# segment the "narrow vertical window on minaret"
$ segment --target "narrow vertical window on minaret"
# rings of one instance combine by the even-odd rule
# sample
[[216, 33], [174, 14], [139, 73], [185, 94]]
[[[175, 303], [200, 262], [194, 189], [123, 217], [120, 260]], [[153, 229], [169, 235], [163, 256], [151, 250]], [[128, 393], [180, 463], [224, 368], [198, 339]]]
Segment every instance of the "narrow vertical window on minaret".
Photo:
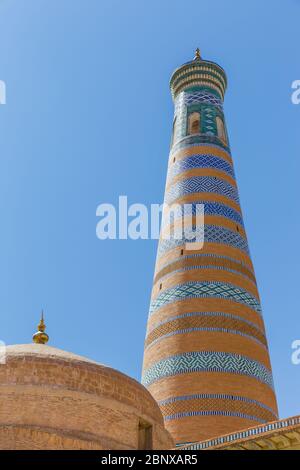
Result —
[[188, 134], [190, 135], [195, 134], [199, 134], [200, 132], [200, 113], [198, 112], [194, 112], [190, 114], [188, 120]]
[[[227, 136], [223, 104], [227, 81], [225, 71], [216, 63], [202, 59], [198, 49], [195, 58], [177, 69], [171, 77], [170, 86], [178, 121], [178, 132], [174, 136], [170, 151], [169, 166], [164, 202], [169, 205], [180, 205], [182, 209], [176, 217], [183, 217], [184, 235], [179, 239], [172, 235], [169, 239], [160, 238], [158, 248], [145, 345], [142, 381], [157, 401], [164, 417], [166, 427], [177, 445], [200, 441], [276, 420], [278, 412], [261, 304], [244, 226], [230, 148]], [[196, 216], [199, 203], [204, 207], [204, 244], [193, 243], [197, 223]], [[163, 215], [162, 225], [166, 231], [172, 223]], [[199, 109], [202, 113], [202, 133]], [[141, 428], [141, 438], [145, 437]]]
[[226, 138], [226, 133], [223, 120], [218, 116], [217, 116], [216, 120], [217, 128], [218, 137], [226, 143], [227, 139]]
[[175, 138], [176, 130], [176, 128], [177, 116], [175, 116], [173, 123], [172, 135], [171, 144], [172, 146]]

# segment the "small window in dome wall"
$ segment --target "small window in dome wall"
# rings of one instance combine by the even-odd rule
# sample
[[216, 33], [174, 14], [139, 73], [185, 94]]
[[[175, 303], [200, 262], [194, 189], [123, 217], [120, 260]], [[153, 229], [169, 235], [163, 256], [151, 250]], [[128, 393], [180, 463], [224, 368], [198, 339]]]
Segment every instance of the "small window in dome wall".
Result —
[[152, 425], [143, 420], [139, 420], [138, 431], [138, 449], [141, 450], [152, 450], [153, 446]]
[[227, 140], [225, 128], [223, 120], [218, 116], [216, 118], [217, 129], [218, 137], [222, 140], [227, 144]]
[[199, 112], [194, 112], [190, 114], [188, 118], [188, 134], [190, 135], [195, 134], [199, 134], [200, 132], [200, 121], [201, 121]]

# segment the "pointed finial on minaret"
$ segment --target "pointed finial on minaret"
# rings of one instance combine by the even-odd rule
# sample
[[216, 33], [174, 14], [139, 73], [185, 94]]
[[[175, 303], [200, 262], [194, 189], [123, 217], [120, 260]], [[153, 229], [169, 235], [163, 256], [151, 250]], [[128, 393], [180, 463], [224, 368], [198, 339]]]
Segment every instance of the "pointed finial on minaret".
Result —
[[33, 342], [39, 344], [45, 344], [48, 342], [49, 338], [49, 336], [45, 332], [46, 326], [44, 322], [44, 314], [42, 309], [40, 322], [38, 326], [38, 330], [33, 336]]
[[194, 60], [201, 60], [201, 57], [200, 50], [198, 47], [195, 52], [195, 55]]

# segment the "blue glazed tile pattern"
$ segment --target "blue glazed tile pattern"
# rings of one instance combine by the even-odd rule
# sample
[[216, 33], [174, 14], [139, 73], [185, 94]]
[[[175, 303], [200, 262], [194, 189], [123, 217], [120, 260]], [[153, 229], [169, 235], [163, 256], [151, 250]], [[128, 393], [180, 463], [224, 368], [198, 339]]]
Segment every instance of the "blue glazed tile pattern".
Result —
[[[160, 271], [166, 267], [180, 260], [188, 259], [192, 259], [193, 257], [196, 261], [199, 258], [203, 258], [203, 257], [208, 259], [208, 265], [209, 263], [209, 258], [218, 258], [227, 260], [232, 261], [238, 263], [242, 266], [246, 266], [245, 264], [238, 260], [227, 256], [214, 254], [206, 253], [193, 253], [193, 254], [182, 256], [176, 258], [171, 261], [167, 262], [160, 267]], [[251, 272], [253, 273], [252, 269]]]
[[[171, 212], [170, 223], [175, 220], [184, 216], [193, 216], [197, 215], [196, 210], [197, 205], [204, 205], [204, 215], [219, 216], [223, 217], [228, 218], [244, 227], [243, 219], [241, 214], [236, 210], [227, 205], [216, 202], [206, 201], [201, 200], [185, 204], [175, 204], [172, 208], [172, 214]], [[162, 222], [162, 227], [165, 227], [169, 222], [168, 218], [166, 216]]]
[[251, 398], [241, 396], [215, 393], [211, 394], [203, 393], [201, 394], [197, 394], [181, 396], [173, 397], [163, 400], [158, 402], [159, 406], [162, 406], [180, 401], [185, 401], [197, 399], [213, 399], [228, 400], [256, 405], [274, 414], [275, 418], [277, 416], [274, 412], [274, 410], [268, 406], [261, 402], [254, 399], [249, 399]]
[[165, 196], [165, 203], [170, 204], [174, 203], [175, 200], [186, 195], [200, 192], [203, 193], [207, 192], [210, 193], [215, 193], [228, 198], [239, 204], [239, 199], [237, 189], [226, 181], [218, 178], [210, 177], [202, 177], [192, 177], [176, 183], [170, 187]]
[[203, 103], [216, 106], [217, 107], [222, 111], [223, 109], [223, 103], [221, 99], [211, 93], [208, 92], [203, 90], [198, 90], [200, 91], [195, 91], [190, 93], [188, 92], [182, 92], [183, 96], [184, 104], [189, 105], [197, 103]]
[[267, 351], [267, 347], [260, 341], [255, 337], [246, 333], [240, 332], [242, 331], [227, 328], [213, 327], [192, 327], [190, 328], [180, 329], [172, 331], [161, 336], [152, 342], [148, 344], [148, 345], [145, 349], [151, 348], [161, 341], [167, 338], [180, 334], [184, 334], [196, 332], [211, 332], [218, 333], [233, 334], [241, 336], [250, 339], [258, 344]]
[[[192, 327], [181, 329], [177, 329], [162, 335], [150, 342], [147, 341], [147, 345], [145, 349], [153, 347], [157, 343], [166, 338], [179, 334], [185, 334], [190, 332], [199, 331], [221, 332], [223, 333], [236, 334], [250, 339], [258, 344], [265, 349], [267, 349], [266, 344], [265, 346], [266, 340], [265, 333], [254, 323], [246, 320], [239, 316], [230, 314], [223, 313], [207, 312], [195, 312], [175, 316], [157, 324], [150, 329], [147, 333], [146, 340], [153, 331], [160, 328], [161, 326], [166, 325], [171, 323], [177, 319], [182, 319], [190, 317], [216, 317], [220, 318], [238, 320], [238, 321], [250, 326], [259, 334], [259, 337], [252, 335], [254, 334], [245, 333], [235, 329], [230, 328], [212, 327]], [[262, 334], [263, 343], [259, 338]]]
[[[204, 243], [215, 243], [227, 245], [237, 248], [243, 251], [249, 256], [249, 250], [247, 240], [239, 233], [220, 226], [210, 225], [204, 225]], [[196, 228], [195, 226], [188, 228], [187, 226], [180, 240], [178, 232], [177, 238], [171, 233], [169, 239], [160, 239], [157, 254], [157, 259], [170, 250], [188, 243], [193, 243], [198, 241], [202, 238], [203, 240], [203, 227]]]
[[182, 354], [168, 357], [154, 364], [144, 371], [142, 383], [147, 386], [163, 378], [180, 374], [200, 372], [206, 372], [229, 373], [249, 376], [254, 378], [273, 389], [273, 380], [271, 371], [259, 362], [242, 355], [211, 351], [200, 351], [198, 352], [189, 352]]
[[190, 282], [167, 289], [157, 296], [150, 304], [149, 317], [159, 309], [174, 302], [181, 301], [193, 298], [217, 298], [230, 300], [237, 303], [242, 304], [252, 309], [261, 315], [261, 308], [259, 300], [247, 291], [239, 287], [227, 283], [206, 281], [204, 282]]
[[230, 272], [246, 278], [256, 286], [256, 283], [248, 276], [244, 273], [242, 273], [239, 271], [229, 268], [225, 266], [209, 265], [209, 263], [205, 265], [198, 265], [186, 266], [172, 271], [159, 278], [160, 283], [161, 282], [179, 272], [189, 271], [192, 270], [211, 269]]
[[236, 417], [253, 421], [263, 424], [267, 422], [267, 420], [264, 420], [254, 416], [238, 412], [229, 411], [215, 410], [205, 410], [201, 411], [193, 411], [177, 413], [169, 416], [167, 416], [163, 419], [166, 421], [188, 417], [199, 416], [225, 416]]
[[170, 165], [169, 170], [168, 181], [179, 174], [192, 169], [201, 168], [205, 168], [214, 169], [222, 171], [227, 174], [233, 178], [235, 178], [233, 167], [230, 163], [223, 159], [213, 155], [201, 154], [196, 154], [182, 159], [177, 162]]
[[256, 329], [257, 331], [261, 333], [265, 336], [265, 332], [256, 324], [237, 315], [225, 313], [223, 312], [187, 312], [189, 313], [185, 313], [171, 317], [163, 321], [157, 323], [152, 326], [152, 328], [147, 331], [147, 335], [148, 335], [155, 329], [167, 323], [174, 321], [174, 320], [189, 317], [199, 316], [212, 317], [222, 317], [231, 319], [241, 321]]

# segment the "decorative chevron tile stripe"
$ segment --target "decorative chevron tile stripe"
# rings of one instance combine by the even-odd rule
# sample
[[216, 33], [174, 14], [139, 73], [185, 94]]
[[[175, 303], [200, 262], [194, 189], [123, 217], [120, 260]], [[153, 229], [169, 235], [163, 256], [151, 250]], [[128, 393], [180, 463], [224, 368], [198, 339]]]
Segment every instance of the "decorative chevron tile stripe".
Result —
[[170, 165], [169, 170], [168, 181], [171, 181], [171, 179], [179, 174], [192, 169], [199, 168], [203, 168], [216, 169], [221, 171], [227, 174], [233, 178], [235, 177], [234, 172], [232, 165], [225, 160], [219, 157], [213, 155], [201, 154], [196, 154], [178, 161], [178, 162]]
[[150, 305], [149, 315], [151, 315], [160, 308], [172, 303], [193, 298], [217, 298], [230, 300], [238, 303], [243, 304], [252, 309], [261, 315], [261, 307], [259, 301], [254, 296], [243, 289], [227, 283], [204, 281], [206, 282], [190, 282], [173, 287], [164, 291], [153, 300]]
[[222, 270], [240, 275], [249, 280], [256, 286], [256, 280], [254, 275], [252, 271], [240, 263], [234, 261], [211, 256], [210, 257], [206, 256], [195, 258], [193, 264], [189, 264], [189, 260], [187, 256], [181, 256], [180, 258], [176, 258], [173, 262], [167, 263], [167, 265], [159, 270], [155, 276], [153, 282], [155, 285], [158, 280], [161, 282], [178, 272], [182, 272], [191, 270], [208, 269]]
[[189, 352], [179, 355], [171, 356], [156, 363], [144, 371], [142, 382], [146, 387], [163, 378], [181, 374], [200, 372], [206, 372], [229, 373], [249, 376], [267, 385], [273, 389], [273, 380], [271, 371], [267, 369], [264, 365], [259, 362], [242, 355], [211, 351], [200, 351], [198, 352]]
[[215, 193], [227, 197], [235, 202], [239, 205], [239, 199], [237, 189], [226, 181], [219, 179], [215, 177], [204, 177], [198, 176], [196, 177], [192, 177], [176, 183], [168, 190], [165, 196], [165, 202], [168, 204], [172, 204], [175, 200], [188, 194], [197, 193]]
[[253, 421], [255, 421], [262, 424], [266, 423], [269, 421], [266, 419], [261, 419], [257, 417], [242, 413], [230, 411], [212, 410], [213, 411], [205, 410], [203, 411], [199, 411], [183, 412], [171, 415], [172, 416], [167, 416], [163, 419], [166, 421], [188, 417], [199, 416], [225, 416], [236, 417]]
[[263, 329], [262, 329], [256, 324], [237, 315], [220, 312], [189, 312], [174, 316], [160, 322], [153, 324], [152, 328], [148, 328], [147, 336], [156, 329], [168, 323], [173, 321], [191, 317], [197, 317], [199, 316], [217, 318], [221, 318], [243, 322], [247, 325], [254, 329], [265, 338], [265, 333]]
[[256, 326], [250, 325], [242, 319], [234, 318], [227, 315], [207, 314], [198, 313], [193, 315], [186, 316], [180, 315], [176, 319], [165, 322], [153, 329], [148, 334], [145, 341], [145, 348], [152, 347], [158, 342], [164, 339], [180, 334], [185, 334], [193, 332], [209, 332], [231, 334], [239, 335], [247, 338], [257, 343], [265, 349], [267, 349], [267, 344], [265, 334], [260, 331]]
[[247, 338], [253, 341], [258, 344], [267, 351], [267, 346], [255, 337], [238, 330], [231, 329], [219, 327], [194, 327], [192, 328], [186, 328], [173, 331], [165, 334], [152, 341], [145, 345], [145, 350], [156, 345], [156, 344], [165, 339], [171, 337], [181, 334], [186, 334], [196, 332], [204, 332], [221, 333], [237, 335]]
[[158, 402], [165, 420], [178, 419], [188, 416], [193, 416], [193, 413], [206, 412], [210, 415], [211, 413], [219, 411], [222, 412], [226, 412], [232, 415], [232, 413], [238, 413], [243, 416], [248, 415], [259, 421], [268, 422], [273, 421], [277, 419], [277, 414], [268, 406], [256, 400], [245, 397], [222, 394], [203, 394], [198, 394], [182, 396], [171, 398]]
[[177, 273], [182, 272], [194, 270], [208, 269], [212, 269], [229, 272], [235, 274], [237, 274], [249, 280], [256, 286], [256, 282], [250, 277], [246, 274], [242, 272], [228, 267], [223, 265], [223, 266], [212, 265], [206, 264], [208, 265], [204, 265], [200, 264], [202, 265], [197, 265], [185, 266], [167, 273], [161, 277], [160, 278], [161, 283], [170, 277], [171, 277]]
[[[244, 251], [249, 256], [249, 250], [247, 240], [239, 233], [220, 226], [210, 225], [204, 225], [204, 243], [210, 243], [225, 244]], [[193, 226], [190, 229], [186, 228], [182, 239], [175, 239], [172, 233], [170, 239], [165, 239], [167, 240], [160, 239], [157, 254], [157, 259], [169, 251], [179, 246], [185, 245], [187, 243], [191, 243], [196, 242], [202, 239], [203, 241], [203, 227], [197, 228]], [[179, 238], [179, 234], [177, 233], [177, 238]]]
[[170, 212], [170, 218], [164, 217], [162, 221], [162, 228], [171, 223], [175, 220], [184, 216], [197, 216], [196, 209], [197, 205], [204, 205], [204, 214], [212, 216], [220, 216], [228, 218], [244, 227], [242, 216], [239, 212], [226, 205], [215, 202], [205, 201], [201, 201], [194, 201], [190, 203], [184, 204], [175, 204], [172, 208], [172, 212]]
[[[194, 253], [192, 254], [178, 257], [178, 258], [172, 260], [165, 263], [160, 266], [160, 269], [156, 276], [166, 268], [177, 262], [191, 259], [195, 259], [196, 264], [197, 260], [208, 259], [207, 264], [211, 264], [214, 262], [208, 260], [212, 260], [216, 259], [222, 261], [222, 260], [232, 262], [232, 263], [240, 265], [242, 267], [244, 267], [249, 270], [245, 264], [238, 260], [227, 256], [209, 253]], [[253, 275], [253, 271], [250, 271], [252, 275]]]
[[182, 401], [186, 401], [198, 399], [211, 399], [226, 400], [230, 400], [234, 402], [238, 402], [251, 404], [256, 405], [268, 411], [273, 414], [276, 419], [277, 415], [273, 409], [261, 402], [250, 398], [236, 395], [222, 394], [215, 393], [211, 394], [203, 393], [201, 394], [197, 394], [181, 396], [173, 397], [163, 400], [158, 402], [159, 406], [163, 406], [174, 403]]

